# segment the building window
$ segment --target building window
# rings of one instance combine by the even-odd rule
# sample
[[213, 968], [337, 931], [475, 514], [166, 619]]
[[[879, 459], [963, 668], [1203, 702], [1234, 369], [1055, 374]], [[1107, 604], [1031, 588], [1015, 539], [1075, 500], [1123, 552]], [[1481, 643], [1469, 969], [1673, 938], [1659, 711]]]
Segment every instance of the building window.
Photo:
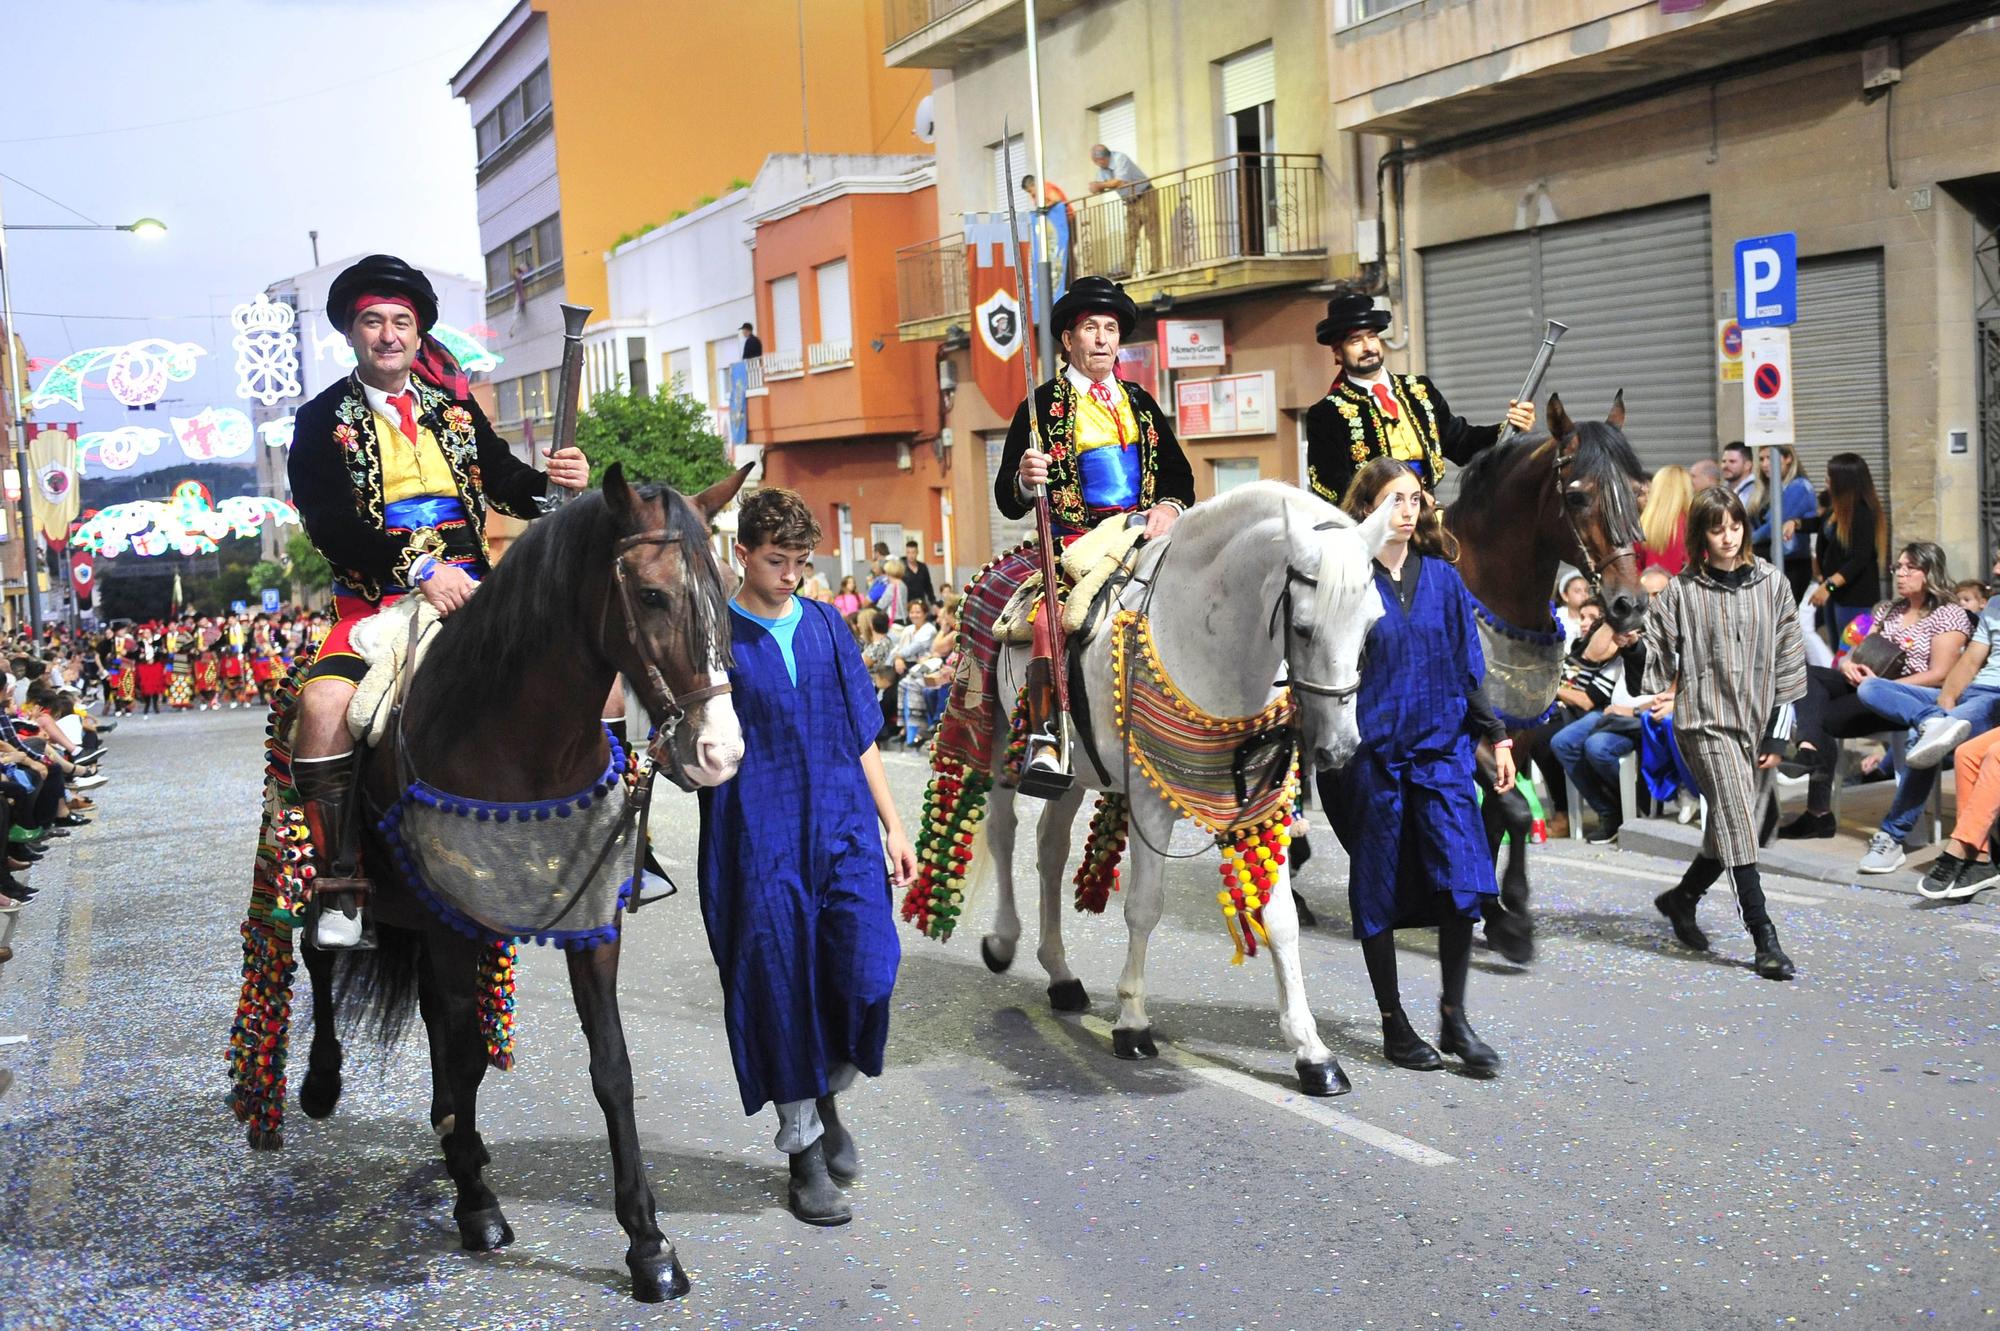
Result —
[[666, 363], [667, 379], [667, 388], [676, 396], [688, 393], [691, 386], [692, 360], [692, 349], [682, 348], [669, 352]]
[[1346, 25], [1358, 24], [1390, 12], [1416, 4], [1419, 0], [1345, 0]]
[[498, 382], [496, 386], [496, 397], [497, 419], [502, 422], [513, 422], [521, 419], [521, 380], [517, 378]]
[[1011, 205], [1023, 210], [1031, 209], [1033, 204], [1020, 189], [1020, 182], [1030, 171], [1024, 137], [1017, 134], [1002, 143], [988, 144], [988, 152], [992, 163], [995, 207], [1003, 211]]
[[643, 338], [626, 338], [626, 359], [627, 363], [626, 388], [629, 393], [643, 397], [651, 397], [647, 344]]
[[489, 306], [496, 302], [512, 299], [515, 276], [519, 273], [530, 297], [554, 285], [562, 267], [561, 222], [559, 213], [518, 234], [486, 254], [487, 296]]
[[544, 63], [503, 96], [498, 103], [476, 126], [476, 141], [479, 164], [483, 166], [522, 136], [525, 131], [539, 126], [551, 108], [551, 91], [548, 65]]
[[1095, 108], [1092, 113], [1095, 123], [1095, 143], [1100, 143], [1112, 151], [1124, 153], [1135, 162], [1139, 160], [1134, 98], [1129, 94]]
[[771, 349], [783, 352], [799, 352], [803, 344], [797, 275], [789, 275], [772, 280], [768, 285], [771, 305]]
[[848, 263], [844, 259], [816, 267], [815, 274], [819, 309], [820, 341], [825, 343], [851, 344], [852, 326]]
[[1214, 492], [1218, 495], [1259, 480], [1259, 464], [1255, 458], [1219, 459], [1213, 461]]

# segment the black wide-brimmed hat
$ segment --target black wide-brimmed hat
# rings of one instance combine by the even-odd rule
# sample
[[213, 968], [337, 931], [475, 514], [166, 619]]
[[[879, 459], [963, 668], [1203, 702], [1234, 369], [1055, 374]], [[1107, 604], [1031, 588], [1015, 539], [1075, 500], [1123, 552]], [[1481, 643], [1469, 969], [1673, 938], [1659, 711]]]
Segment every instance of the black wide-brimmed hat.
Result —
[[1358, 328], [1379, 332], [1387, 328], [1391, 320], [1390, 312], [1375, 305], [1373, 298], [1360, 293], [1343, 293], [1328, 300], [1327, 316], [1316, 325], [1316, 339], [1321, 345], [1336, 346]]
[[1058, 338], [1086, 314], [1100, 311], [1112, 314], [1118, 321], [1122, 338], [1129, 337], [1135, 325], [1137, 316], [1136, 306], [1123, 287], [1103, 277], [1087, 276], [1073, 282], [1054, 306], [1050, 316], [1050, 332]]
[[374, 254], [361, 259], [339, 274], [330, 286], [327, 298], [327, 314], [332, 325], [343, 333], [351, 326], [362, 296], [398, 296], [410, 302], [416, 314], [421, 331], [428, 333], [437, 321], [439, 312], [435, 291], [428, 277], [420, 270], [394, 255]]

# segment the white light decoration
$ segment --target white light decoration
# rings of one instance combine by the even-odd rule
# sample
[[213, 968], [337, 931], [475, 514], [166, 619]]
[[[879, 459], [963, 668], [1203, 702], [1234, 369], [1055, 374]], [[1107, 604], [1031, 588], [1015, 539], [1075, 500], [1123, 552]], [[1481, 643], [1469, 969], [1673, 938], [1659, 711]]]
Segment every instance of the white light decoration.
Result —
[[249, 417], [239, 409], [210, 407], [190, 418], [170, 418], [174, 433], [186, 455], [197, 462], [240, 456], [250, 451], [254, 443], [254, 431]]
[[239, 378], [235, 391], [239, 397], [254, 399], [269, 407], [284, 399], [303, 394], [299, 379], [298, 337], [293, 330], [296, 314], [288, 303], [271, 301], [266, 293], [259, 293], [253, 301], [235, 305], [231, 321], [238, 331], [231, 344], [237, 354], [235, 368]]
[[[452, 355], [466, 373], [487, 373], [498, 367], [504, 358], [489, 349], [472, 333], [444, 324], [436, 324], [430, 332]], [[314, 337], [313, 345], [316, 358], [333, 360], [343, 368], [352, 368], [357, 362], [351, 347], [336, 331]], [[481, 324], [480, 329], [490, 335], [492, 331]]]
[[151, 427], [126, 426], [107, 431], [84, 432], [77, 439], [78, 474], [84, 474], [87, 460], [93, 454], [104, 468], [111, 471], [125, 471], [136, 465], [140, 457], [154, 454], [167, 437], [166, 431]]
[[180, 482], [169, 501], [142, 500], [110, 505], [87, 516], [71, 538], [70, 545], [107, 558], [130, 552], [143, 556], [176, 553], [187, 555], [214, 552], [223, 538], [256, 536], [266, 525], [300, 525], [296, 509], [285, 501], [263, 496], [232, 497], [215, 504], [207, 487], [196, 481]]
[[99, 370], [104, 371], [103, 387], [124, 406], [143, 406], [159, 401], [170, 383], [187, 381], [195, 374], [195, 359], [207, 353], [198, 344], [150, 338], [118, 346], [95, 347], [72, 353], [50, 367], [26, 404], [31, 408], [44, 409], [65, 405], [82, 411], [87, 383], [86, 375]]
[[257, 432], [267, 447], [289, 449], [293, 443], [296, 421], [295, 417], [287, 416], [266, 421], [257, 427]]

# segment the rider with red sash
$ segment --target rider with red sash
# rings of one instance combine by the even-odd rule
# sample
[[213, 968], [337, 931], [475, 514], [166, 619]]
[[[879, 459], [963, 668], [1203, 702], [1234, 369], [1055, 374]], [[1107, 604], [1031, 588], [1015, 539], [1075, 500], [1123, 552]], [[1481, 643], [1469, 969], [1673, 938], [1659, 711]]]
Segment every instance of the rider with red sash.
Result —
[[[327, 318], [346, 335], [357, 361], [355, 372], [318, 395], [298, 412], [288, 468], [294, 499], [311, 542], [333, 569], [337, 621], [324, 640], [302, 691], [292, 768], [295, 786], [304, 802], [319, 878], [329, 878], [353, 764], [346, 709], [366, 668], [350, 642], [355, 625], [414, 591], [444, 616], [463, 605], [490, 566], [484, 531], [487, 509], [533, 519], [551, 485], [579, 491], [588, 483], [588, 462], [574, 448], [548, 455], [545, 474], [519, 460], [472, 399], [468, 377], [431, 332], [439, 314], [434, 289], [423, 272], [392, 256], [373, 254], [337, 276], [327, 296]], [[321, 946], [353, 946], [361, 940], [361, 888], [322, 896], [315, 941]], [[357, 871], [343, 864], [339, 877], [354, 878]]]

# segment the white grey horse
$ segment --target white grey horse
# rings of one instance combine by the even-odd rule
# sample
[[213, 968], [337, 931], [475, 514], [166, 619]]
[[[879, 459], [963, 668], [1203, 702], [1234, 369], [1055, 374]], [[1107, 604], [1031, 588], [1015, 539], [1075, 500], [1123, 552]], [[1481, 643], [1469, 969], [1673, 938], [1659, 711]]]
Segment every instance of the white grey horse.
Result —
[[[1386, 506], [1361, 525], [1302, 489], [1260, 481], [1190, 508], [1165, 538], [1143, 547], [1136, 576], [1118, 596], [1118, 605], [1147, 613], [1160, 663], [1189, 700], [1212, 717], [1246, 717], [1263, 712], [1287, 679], [1295, 692], [1301, 769], [1342, 765], [1358, 747], [1355, 696], [1367, 630], [1383, 611], [1370, 571], [1387, 529]], [[1112, 649], [1109, 616], [1071, 674], [1071, 710], [1087, 710], [1102, 773], [1079, 743], [1072, 746], [1077, 784], [1043, 809], [1038, 836], [1041, 933], [1037, 956], [1048, 975], [1050, 1001], [1058, 1011], [1081, 1012], [1089, 1005], [1084, 987], [1068, 967], [1062, 935], [1065, 869], [1076, 813], [1088, 789], [1118, 791], [1129, 798], [1129, 872], [1122, 881], [1129, 956], [1120, 980], [1113, 1049], [1121, 1059], [1157, 1057], [1145, 1004], [1144, 971], [1148, 941], [1163, 912], [1165, 852], [1178, 815], [1132, 764], [1114, 710]], [[1302, 1088], [1310, 1095], [1338, 1095], [1350, 1087], [1322, 1039], [1308, 1006], [1298, 955], [1298, 923], [1286, 865], [1262, 915], [1276, 972], [1280, 1029], [1293, 1051]], [[994, 786], [979, 861], [998, 870], [998, 900], [993, 931], [983, 939], [982, 957], [996, 973], [1011, 967], [1021, 931], [1014, 894], [1015, 790]], [[1015, 699], [1025, 678], [1028, 649], [1010, 645], [997, 664], [999, 699]]]

